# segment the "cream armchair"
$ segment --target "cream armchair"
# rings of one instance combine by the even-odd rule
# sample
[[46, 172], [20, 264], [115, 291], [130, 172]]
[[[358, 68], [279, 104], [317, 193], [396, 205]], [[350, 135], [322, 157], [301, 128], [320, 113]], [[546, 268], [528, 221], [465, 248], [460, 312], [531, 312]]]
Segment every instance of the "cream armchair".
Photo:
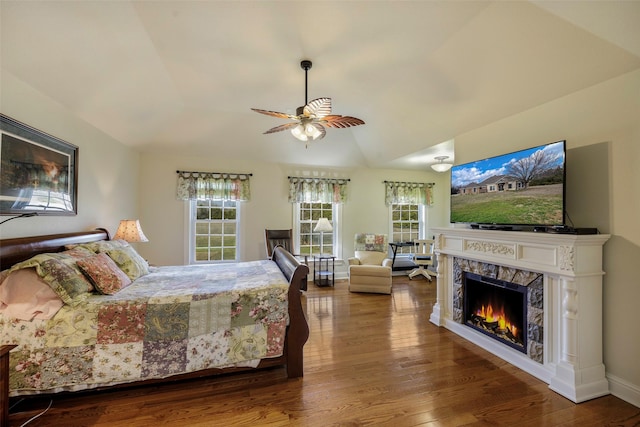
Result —
[[387, 235], [381, 234], [356, 234], [354, 247], [355, 257], [348, 258], [349, 266], [349, 292], [361, 292], [390, 294], [392, 285], [392, 260], [387, 258], [388, 250], [388, 246]]

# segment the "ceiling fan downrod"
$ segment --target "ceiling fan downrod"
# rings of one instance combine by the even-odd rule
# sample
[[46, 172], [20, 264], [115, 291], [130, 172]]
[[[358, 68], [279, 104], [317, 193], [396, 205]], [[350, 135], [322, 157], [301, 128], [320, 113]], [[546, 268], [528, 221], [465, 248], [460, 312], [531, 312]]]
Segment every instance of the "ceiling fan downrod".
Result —
[[305, 101], [304, 105], [308, 105], [308, 71], [312, 66], [312, 62], [309, 60], [302, 60], [300, 66], [301, 64], [301, 68], [305, 70]]

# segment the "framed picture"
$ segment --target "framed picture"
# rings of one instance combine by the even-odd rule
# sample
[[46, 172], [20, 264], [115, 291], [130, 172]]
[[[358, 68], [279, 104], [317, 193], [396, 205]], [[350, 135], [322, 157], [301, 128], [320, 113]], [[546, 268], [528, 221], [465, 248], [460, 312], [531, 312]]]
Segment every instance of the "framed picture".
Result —
[[33, 128], [4, 115], [0, 114], [0, 215], [17, 215], [35, 212], [39, 215], [77, 215], [77, 167], [78, 147]]

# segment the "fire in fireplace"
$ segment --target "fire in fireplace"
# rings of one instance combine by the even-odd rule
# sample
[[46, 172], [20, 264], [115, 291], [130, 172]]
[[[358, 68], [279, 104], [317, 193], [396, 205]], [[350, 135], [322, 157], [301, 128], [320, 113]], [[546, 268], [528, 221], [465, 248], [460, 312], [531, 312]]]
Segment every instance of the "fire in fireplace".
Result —
[[523, 353], [527, 353], [527, 288], [517, 284], [464, 271], [463, 290], [463, 302], [464, 324], [473, 328]]

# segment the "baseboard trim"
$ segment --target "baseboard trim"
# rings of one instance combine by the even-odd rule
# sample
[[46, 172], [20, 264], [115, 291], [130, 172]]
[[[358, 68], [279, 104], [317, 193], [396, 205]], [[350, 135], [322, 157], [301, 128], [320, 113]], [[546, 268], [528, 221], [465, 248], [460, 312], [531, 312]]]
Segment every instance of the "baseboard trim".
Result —
[[640, 388], [636, 385], [630, 383], [614, 375], [606, 374], [606, 377], [609, 383], [609, 387], [611, 394], [639, 408], [640, 408]]

